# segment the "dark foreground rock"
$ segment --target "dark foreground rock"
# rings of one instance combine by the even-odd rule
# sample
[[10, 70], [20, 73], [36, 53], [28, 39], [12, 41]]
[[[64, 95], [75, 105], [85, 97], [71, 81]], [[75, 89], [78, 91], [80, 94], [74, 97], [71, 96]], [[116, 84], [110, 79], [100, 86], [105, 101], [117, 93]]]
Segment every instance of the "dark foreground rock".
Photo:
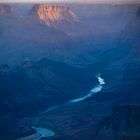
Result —
[[108, 138], [108, 140], [139, 140], [140, 138], [140, 118], [140, 106], [138, 105], [119, 105], [115, 107], [114, 107], [112, 115], [105, 117], [104, 118], [101, 122], [98, 123], [98, 133], [96, 137], [96, 139], [100, 139], [102, 140], [106, 139], [104, 137]]

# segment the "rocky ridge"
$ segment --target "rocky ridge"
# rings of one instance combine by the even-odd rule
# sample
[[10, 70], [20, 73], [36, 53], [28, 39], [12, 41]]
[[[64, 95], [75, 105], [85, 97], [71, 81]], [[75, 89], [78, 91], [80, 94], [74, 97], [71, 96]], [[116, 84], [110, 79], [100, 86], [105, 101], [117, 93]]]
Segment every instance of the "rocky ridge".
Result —
[[69, 7], [65, 6], [52, 5], [44, 4], [36, 4], [38, 5], [34, 5], [31, 11], [31, 14], [34, 13], [40, 21], [41, 22], [45, 24], [50, 27], [56, 27], [58, 23], [59, 24], [72, 23], [77, 21], [78, 20], [76, 15], [75, 14]]

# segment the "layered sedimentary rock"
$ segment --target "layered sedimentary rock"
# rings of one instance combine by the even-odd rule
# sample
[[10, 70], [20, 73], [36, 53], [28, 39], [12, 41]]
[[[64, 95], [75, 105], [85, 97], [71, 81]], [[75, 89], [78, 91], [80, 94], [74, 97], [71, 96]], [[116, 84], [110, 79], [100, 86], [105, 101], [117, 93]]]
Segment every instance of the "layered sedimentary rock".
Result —
[[40, 4], [36, 5], [32, 8], [31, 13], [34, 13], [40, 21], [46, 24], [47, 26], [52, 27], [56, 27], [58, 23], [65, 24], [66, 22], [70, 23], [78, 21], [77, 20], [77, 18], [75, 14], [69, 7], [63, 6], [50, 5], [46, 4]]

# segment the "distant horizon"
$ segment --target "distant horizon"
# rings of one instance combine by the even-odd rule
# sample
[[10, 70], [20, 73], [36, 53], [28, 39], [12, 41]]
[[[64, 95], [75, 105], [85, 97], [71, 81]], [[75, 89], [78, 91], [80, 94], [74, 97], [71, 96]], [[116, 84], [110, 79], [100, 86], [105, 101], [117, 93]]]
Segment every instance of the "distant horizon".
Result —
[[86, 0], [88, 1], [80, 0], [0, 0], [0, 3], [91, 3], [95, 4], [93, 3], [97, 4], [100, 3], [100, 4], [104, 3], [102, 4], [107, 4], [111, 3], [116, 4], [140, 4], [140, 0]]

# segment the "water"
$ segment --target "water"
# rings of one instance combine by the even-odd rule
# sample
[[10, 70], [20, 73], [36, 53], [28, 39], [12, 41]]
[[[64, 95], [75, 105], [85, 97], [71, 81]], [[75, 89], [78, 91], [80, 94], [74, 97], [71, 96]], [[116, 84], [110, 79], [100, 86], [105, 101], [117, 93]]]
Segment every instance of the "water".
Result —
[[100, 73], [97, 77], [98, 80], [100, 85], [105, 85], [105, 81], [102, 77], [101, 79]]
[[97, 77], [99, 84], [97, 85], [92, 89], [90, 91], [88, 94], [82, 97], [75, 99], [71, 100], [71, 102], [74, 102], [72, 103], [82, 101], [92, 96], [96, 93], [102, 91], [103, 85], [105, 85], [105, 81], [100, 75], [100, 73]]
[[[106, 84], [105, 81], [101, 76], [101, 74], [99, 74], [95, 77], [98, 79], [99, 84], [98, 84], [93, 88], [90, 90], [88, 94], [82, 97], [71, 100], [65, 103], [64, 105], [68, 103], [72, 103], [79, 102], [91, 97], [92, 96], [96, 93], [100, 92], [101, 90], [102, 92], [103, 86], [104, 85]], [[53, 106], [44, 111], [39, 114], [42, 115], [49, 112], [50, 111], [54, 110], [60, 107], [59, 105], [55, 105], [57, 106]]]
[[42, 115], [48, 112], [58, 108], [57, 104], [56, 106], [53, 106], [44, 111], [39, 114]]
[[36, 132], [36, 133], [40, 135], [40, 137], [32, 139], [35, 140], [39, 140], [44, 137], [45, 138], [47, 138], [55, 135], [55, 133], [54, 132], [50, 130], [45, 128], [33, 127], [32, 127]]

